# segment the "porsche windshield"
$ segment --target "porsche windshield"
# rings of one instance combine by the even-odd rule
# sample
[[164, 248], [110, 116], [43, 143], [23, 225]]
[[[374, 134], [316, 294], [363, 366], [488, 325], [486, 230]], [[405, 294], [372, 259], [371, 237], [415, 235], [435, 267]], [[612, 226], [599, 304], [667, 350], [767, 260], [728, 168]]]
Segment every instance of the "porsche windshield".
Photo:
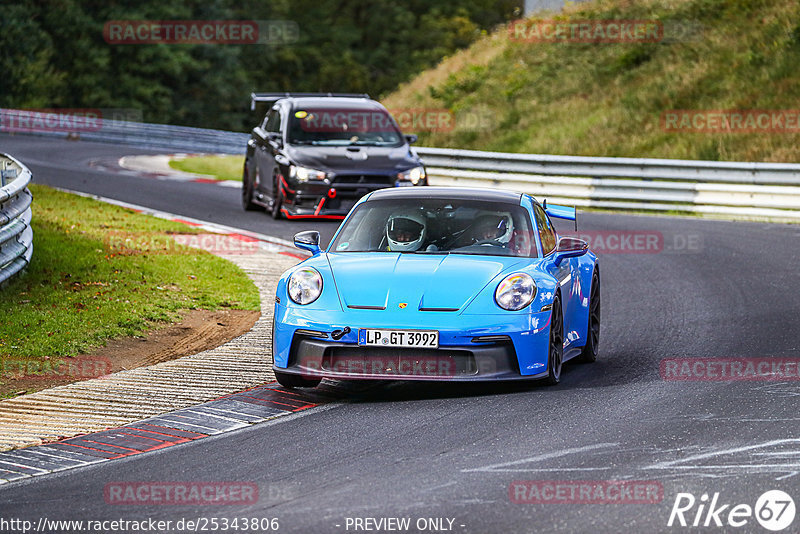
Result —
[[460, 254], [506, 256], [537, 257], [537, 251], [530, 221], [526, 209], [516, 204], [475, 200], [451, 199], [387, 199], [362, 203], [349, 218], [332, 244], [331, 252], [393, 252], [423, 254]]
[[289, 123], [289, 144], [334, 145], [397, 146], [403, 145], [403, 138], [391, 116], [385, 110], [379, 109], [352, 107], [354, 108], [313, 108], [297, 109], [292, 112]]

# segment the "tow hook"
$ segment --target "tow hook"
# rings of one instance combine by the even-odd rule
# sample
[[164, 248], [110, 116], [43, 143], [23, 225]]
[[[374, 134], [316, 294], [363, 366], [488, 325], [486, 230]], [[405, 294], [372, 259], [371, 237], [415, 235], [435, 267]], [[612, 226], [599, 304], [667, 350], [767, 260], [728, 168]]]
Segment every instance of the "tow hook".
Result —
[[351, 331], [350, 327], [344, 327], [343, 329], [339, 330], [335, 330], [331, 332], [331, 336], [334, 340], [338, 341], [339, 340], [345, 335], [351, 332]]

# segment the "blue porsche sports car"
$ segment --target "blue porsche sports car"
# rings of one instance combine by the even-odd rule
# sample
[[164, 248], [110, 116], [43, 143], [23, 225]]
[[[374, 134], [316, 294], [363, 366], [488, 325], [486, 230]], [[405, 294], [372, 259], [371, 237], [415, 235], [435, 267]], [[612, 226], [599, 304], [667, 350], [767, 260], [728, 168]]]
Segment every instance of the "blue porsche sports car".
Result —
[[301, 232], [294, 237], [295, 245], [314, 254], [288, 271], [278, 281], [273, 324], [274, 373], [284, 387], [315, 387], [323, 378], [352, 379], [471, 381], [493, 379], [544, 379], [552, 385], [559, 382], [563, 362], [575, 357], [591, 363], [597, 356], [600, 325], [600, 283], [598, 261], [583, 240], [558, 235], [549, 217], [576, 220], [574, 208], [541, 204], [528, 195], [496, 190], [427, 187], [383, 189], [366, 195], [352, 208], [325, 251], [320, 250], [318, 231]]

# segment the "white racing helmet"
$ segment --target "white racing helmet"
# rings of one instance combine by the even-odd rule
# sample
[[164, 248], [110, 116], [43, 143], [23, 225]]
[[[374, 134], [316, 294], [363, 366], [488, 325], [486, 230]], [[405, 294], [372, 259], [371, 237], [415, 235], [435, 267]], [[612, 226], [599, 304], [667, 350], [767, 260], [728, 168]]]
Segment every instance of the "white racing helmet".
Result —
[[511, 217], [508, 213], [498, 213], [494, 214], [485, 214], [478, 217], [473, 226], [477, 241], [488, 240], [496, 241], [505, 245], [509, 243], [513, 230], [513, 221]]
[[387, 221], [386, 230], [386, 235], [388, 242], [390, 251], [399, 252], [412, 252], [418, 250], [421, 246], [425, 237], [426, 229], [425, 219], [422, 213], [404, 212], [391, 215]]

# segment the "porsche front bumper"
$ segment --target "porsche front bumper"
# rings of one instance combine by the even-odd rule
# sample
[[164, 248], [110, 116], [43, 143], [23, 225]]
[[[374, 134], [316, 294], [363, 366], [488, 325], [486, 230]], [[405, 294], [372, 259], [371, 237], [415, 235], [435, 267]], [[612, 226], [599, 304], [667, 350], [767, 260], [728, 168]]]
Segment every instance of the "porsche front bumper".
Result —
[[[416, 319], [402, 324], [382, 321], [380, 312], [325, 312], [330, 321], [323, 323], [312, 320], [312, 315], [318, 319], [320, 313], [276, 304], [273, 349], [275, 368], [285, 373], [338, 379], [419, 380], [465, 381], [530, 379], [546, 376], [549, 341], [549, 312], [501, 315], [462, 315], [444, 312], [422, 312], [414, 314]], [[362, 328], [426, 329], [439, 331], [439, 347], [435, 349], [379, 347], [358, 345], [358, 331]], [[349, 330], [340, 337], [346, 326]]]

